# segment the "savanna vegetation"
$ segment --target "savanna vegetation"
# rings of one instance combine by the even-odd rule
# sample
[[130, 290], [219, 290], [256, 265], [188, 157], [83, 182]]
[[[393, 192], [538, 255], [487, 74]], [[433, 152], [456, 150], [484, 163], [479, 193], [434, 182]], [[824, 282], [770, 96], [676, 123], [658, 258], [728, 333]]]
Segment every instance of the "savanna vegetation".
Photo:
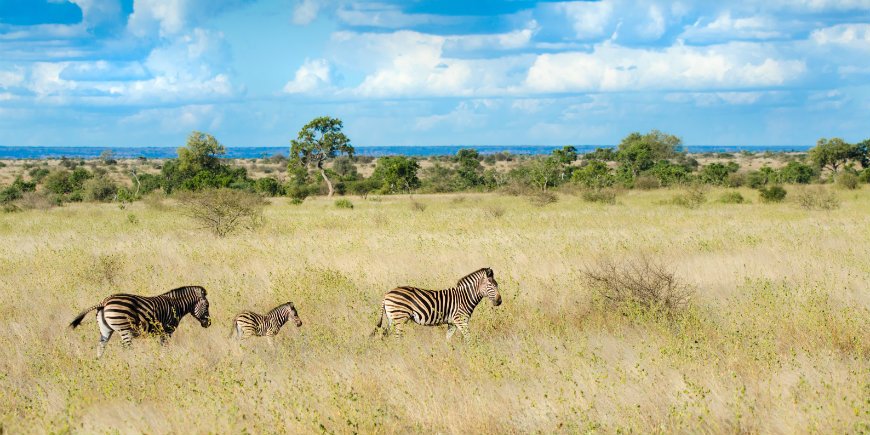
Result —
[[[202, 198], [155, 197], [125, 205], [83, 203], [0, 215], [0, 286], [5, 290], [0, 338], [0, 425], [6, 433], [418, 433], [632, 432], [637, 433], [858, 433], [870, 431], [870, 298], [867, 294], [870, 199], [866, 189], [846, 191], [827, 184], [766, 204], [748, 187], [677, 191], [699, 202], [695, 207], [673, 207], [675, 190], [628, 190], [612, 202], [588, 202], [581, 191], [553, 193], [558, 199], [542, 208], [524, 199], [504, 194], [372, 195], [338, 208], [332, 198], [310, 198], [299, 205], [276, 198], [247, 204], [257, 222], [220, 237], [213, 236], [188, 209]], [[99, 333], [91, 315], [78, 330], [65, 328], [74, 315], [111, 293], [157, 294], [186, 283], [208, 288], [214, 326], [206, 330], [187, 318], [165, 348], [155, 339], [138, 339], [129, 350], [112, 341], [103, 359], [94, 359]], [[494, 268], [504, 302], [499, 308], [483, 302], [472, 318], [470, 340], [445, 341], [443, 328], [410, 327], [402, 340], [370, 338], [384, 292], [401, 283], [439, 289], [483, 265]], [[232, 316], [244, 308], [262, 311], [288, 299], [294, 302], [305, 326], [283, 330], [273, 343], [251, 339], [240, 344], [228, 338]], [[206, 207], [219, 209], [230, 194], [223, 193]], [[819, 207], [833, 194], [839, 206]]]
[[[7, 302], [0, 309], [6, 326], [0, 334], [0, 433], [552, 433], [557, 432], [688, 433], [870, 432], [870, 248], [867, 144], [823, 139], [807, 154], [686, 154], [678, 137], [656, 131], [628, 135], [616, 148], [601, 148], [584, 155], [567, 146], [547, 156], [483, 155], [472, 149], [433, 158], [357, 156], [339, 120], [319, 117], [304, 127], [290, 147], [290, 157], [224, 160], [225, 147], [210, 134], [193, 132], [174, 160], [119, 159], [107, 152], [98, 160], [7, 161], [0, 169], [0, 286]], [[75, 331], [65, 327], [78, 312], [112, 293], [158, 294], [187, 283], [207, 287], [214, 326], [209, 330], [186, 319], [165, 348], [155, 339], [139, 339], [127, 350], [114, 340], [101, 360], [94, 359], [99, 335], [92, 315]], [[402, 339], [370, 338], [384, 293], [399, 284], [441, 289], [484, 265], [494, 269], [504, 302], [499, 308], [483, 302], [472, 317], [469, 340], [444, 340], [444, 328], [409, 327]], [[229, 340], [232, 317], [244, 308], [262, 312], [285, 301], [293, 301], [305, 326], [283, 330], [274, 342]]]

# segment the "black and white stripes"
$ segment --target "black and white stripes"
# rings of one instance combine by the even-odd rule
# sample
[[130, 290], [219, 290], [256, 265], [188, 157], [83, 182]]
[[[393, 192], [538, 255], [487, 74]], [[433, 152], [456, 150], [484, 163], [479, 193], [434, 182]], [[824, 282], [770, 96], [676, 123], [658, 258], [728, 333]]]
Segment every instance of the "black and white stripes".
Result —
[[245, 311], [237, 315], [233, 321], [233, 331], [238, 339], [247, 338], [253, 336], [273, 336], [277, 334], [281, 328], [288, 320], [293, 319], [298, 328], [302, 325], [295, 307], [291, 301], [287, 303], [277, 306], [264, 316], [254, 312], [249, 311]]
[[158, 296], [150, 297], [127, 294], [116, 294], [108, 297], [98, 304], [83, 311], [69, 324], [70, 328], [75, 328], [80, 324], [87, 313], [97, 309], [96, 315], [100, 330], [100, 342], [97, 356], [101, 356], [108, 341], [115, 332], [119, 332], [123, 345], [129, 345], [133, 338], [147, 333], [159, 335], [163, 344], [170, 337], [186, 314], [192, 314], [204, 328], [210, 326], [209, 303], [206, 297], [206, 289], [198, 286], [187, 286], [174, 289]]
[[[457, 329], [465, 336], [471, 314], [483, 298], [489, 298], [495, 307], [501, 304], [501, 297], [498, 290], [498, 285], [490, 268], [482, 268], [460, 279], [456, 286], [442, 290], [428, 290], [412, 287], [398, 287], [388, 292], [384, 297], [381, 316], [373, 335], [383, 326], [385, 335], [389, 333], [390, 326], [394, 328], [397, 335], [401, 335], [403, 325], [411, 320], [418, 324], [431, 326], [444, 324], [448, 325], [447, 339], [451, 337]], [[387, 325], [382, 325], [386, 317]]]

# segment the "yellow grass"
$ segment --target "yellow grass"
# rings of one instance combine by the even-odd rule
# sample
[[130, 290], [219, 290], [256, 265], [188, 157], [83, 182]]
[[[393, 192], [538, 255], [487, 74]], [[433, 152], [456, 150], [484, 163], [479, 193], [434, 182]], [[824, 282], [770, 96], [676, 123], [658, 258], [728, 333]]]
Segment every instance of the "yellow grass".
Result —
[[[170, 208], [77, 204], [54, 209], [0, 215], [0, 318], [0, 427], [8, 433], [351, 433], [522, 433], [533, 432], [834, 433], [870, 431], [870, 195], [866, 190], [841, 194], [843, 207], [829, 212], [801, 210], [795, 203], [760, 204], [754, 191], [743, 191], [753, 204], [727, 205], [710, 202], [695, 210], [661, 204], [675, 192], [630, 192], [612, 206], [585, 203], [571, 195], [541, 209], [521, 198], [469, 194], [413, 197], [428, 207], [419, 212], [407, 197], [353, 198], [355, 209], [337, 209], [327, 198], [311, 199], [297, 207], [280, 198], [266, 209], [266, 224], [258, 230], [218, 240]], [[384, 291], [401, 284], [440, 289], [481, 266], [493, 267], [505, 302], [498, 308], [482, 302], [471, 321], [472, 339], [445, 342], [445, 328], [410, 327], [402, 340], [370, 339]], [[215, 326], [207, 330], [186, 318], [165, 349], [154, 339], [139, 339], [127, 350], [114, 337], [103, 359], [95, 360], [98, 332], [92, 313], [76, 331], [65, 327], [78, 312], [114, 292], [154, 295], [187, 283], [207, 287]], [[602, 255], [628, 257], [644, 251], [671, 265], [681, 279], [698, 289], [691, 306], [672, 318], [630, 306], [609, 306], [584, 285], [579, 270]], [[288, 324], [274, 341], [252, 339], [240, 344], [228, 339], [232, 315], [245, 308], [263, 312], [288, 299], [294, 302], [305, 325], [299, 330]], [[503, 208], [501, 217], [487, 210]]]

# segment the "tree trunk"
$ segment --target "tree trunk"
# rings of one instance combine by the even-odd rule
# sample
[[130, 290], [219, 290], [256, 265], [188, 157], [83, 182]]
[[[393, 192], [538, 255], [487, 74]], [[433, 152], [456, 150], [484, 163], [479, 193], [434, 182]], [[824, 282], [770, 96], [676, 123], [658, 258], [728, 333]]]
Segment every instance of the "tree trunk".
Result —
[[333, 197], [334, 192], [333, 185], [329, 179], [327, 177], [324, 170], [320, 167], [320, 172], [328, 187], [329, 192], [328, 195], [329, 198]]

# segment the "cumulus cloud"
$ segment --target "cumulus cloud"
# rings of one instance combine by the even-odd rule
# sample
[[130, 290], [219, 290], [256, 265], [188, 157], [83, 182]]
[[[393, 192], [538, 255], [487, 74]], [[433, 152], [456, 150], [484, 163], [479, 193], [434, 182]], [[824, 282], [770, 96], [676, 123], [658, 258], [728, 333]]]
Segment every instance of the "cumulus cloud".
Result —
[[677, 45], [660, 50], [629, 48], [605, 42], [596, 46], [591, 53], [575, 52], [539, 55], [529, 72], [524, 85], [530, 90], [541, 92], [575, 92], [630, 91], [661, 89], [738, 88], [780, 86], [797, 80], [807, 69], [803, 61], [782, 59], [757, 45], [744, 43], [733, 43], [703, 48]]
[[331, 67], [328, 61], [324, 59], [306, 59], [303, 65], [298, 68], [293, 79], [286, 83], [283, 89], [284, 92], [294, 94], [306, 93], [317, 90], [329, 90], [332, 84], [331, 73]]
[[861, 23], [859, 24], [842, 24], [816, 30], [812, 32], [811, 38], [816, 44], [823, 45], [832, 45], [851, 46], [851, 47], [865, 50], [870, 49], [870, 24]]
[[681, 37], [688, 41], [697, 42], [732, 40], [745, 40], [750, 39], [761, 40], [785, 37], [785, 33], [777, 29], [782, 25], [770, 17], [757, 15], [734, 18], [729, 10], [717, 16], [712, 22], [703, 24], [699, 21], [690, 26], [682, 33]]
[[317, 0], [300, 0], [294, 8], [292, 20], [293, 24], [300, 25], [306, 25], [314, 21], [317, 17], [320, 7], [320, 2]]

